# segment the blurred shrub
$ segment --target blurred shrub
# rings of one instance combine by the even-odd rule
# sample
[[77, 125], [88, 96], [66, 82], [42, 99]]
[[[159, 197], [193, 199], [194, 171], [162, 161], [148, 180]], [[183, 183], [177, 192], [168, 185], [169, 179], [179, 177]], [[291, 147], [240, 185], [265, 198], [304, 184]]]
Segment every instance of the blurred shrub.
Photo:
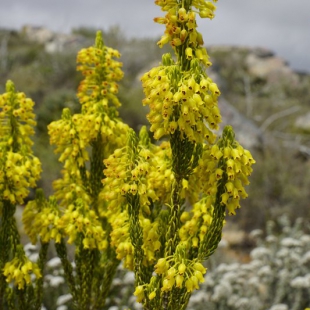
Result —
[[221, 264], [214, 270], [206, 274], [206, 280], [201, 291], [197, 292], [190, 301], [189, 310], [201, 310], [205, 309], [220, 310], [267, 310], [300, 310], [310, 306], [310, 245], [309, 224], [299, 219], [291, 227], [290, 222], [286, 216], [281, 216], [278, 221], [269, 221], [267, 224], [267, 234], [264, 238], [262, 230], [254, 230], [251, 235], [256, 239], [257, 247], [252, 250], [251, 255], [252, 261], [247, 264], [233, 263], [235, 264]]

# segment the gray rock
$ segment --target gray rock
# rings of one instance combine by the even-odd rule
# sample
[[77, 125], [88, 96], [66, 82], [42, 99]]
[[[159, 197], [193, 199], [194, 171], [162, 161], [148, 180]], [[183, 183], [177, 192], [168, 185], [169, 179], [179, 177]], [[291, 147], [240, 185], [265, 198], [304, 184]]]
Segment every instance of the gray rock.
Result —
[[302, 130], [310, 130], [310, 112], [307, 113], [298, 117], [295, 122], [295, 127]]
[[221, 112], [222, 118], [222, 122], [220, 126], [220, 130], [221, 132], [226, 125], [231, 125], [235, 131], [236, 139], [244, 148], [248, 149], [252, 149], [256, 147], [261, 147], [263, 140], [263, 135], [261, 131], [254, 122], [244, 116], [225, 99], [220, 96], [218, 104]]

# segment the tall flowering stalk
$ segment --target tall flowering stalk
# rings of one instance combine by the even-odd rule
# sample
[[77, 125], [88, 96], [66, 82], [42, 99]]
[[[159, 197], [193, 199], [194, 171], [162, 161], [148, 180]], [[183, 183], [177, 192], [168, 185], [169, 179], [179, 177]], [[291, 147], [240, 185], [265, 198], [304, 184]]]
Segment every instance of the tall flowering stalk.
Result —
[[[215, 8], [213, 2], [201, 0], [156, 0], [158, 4], [167, 14], [154, 20], [166, 26], [166, 31], [158, 43], [159, 47], [170, 42], [175, 52], [175, 58], [169, 54], [163, 55], [161, 64], [143, 75], [142, 80], [145, 97], [143, 104], [149, 106], [150, 111], [147, 117], [155, 140], [161, 140], [153, 144], [144, 125], [138, 135], [119, 119], [117, 109], [120, 105], [117, 95], [119, 81], [123, 75], [118, 51], [105, 46], [99, 31], [94, 46], [79, 51], [77, 59], [77, 68], [84, 76], [77, 93], [81, 106], [81, 112], [73, 115], [68, 108], [64, 109], [60, 120], [51, 123], [48, 127], [50, 142], [56, 146], [55, 152], [60, 154], [59, 161], [63, 163], [62, 177], [54, 182], [54, 195], [47, 199], [41, 190], [37, 190], [35, 199], [27, 204], [23, 214], [24, 229], [33, 243], [40, 241], [41, 249], [37, 264], [28, 260], [20, 244], [14, 216], [16, 202], [22, 204], [30, 187], [34, 187], [41, 171], [40, 161], [32, 154], [30, 137], [35, 123], [32, 111], [33, 102], [22, 93], [16, 93], [13, 82], [8, 82], [5, 95], [0, 96], [0, 210], [1, 214], [0, 231], [0, 305], [12, 309], [40, 309], [43, 292], [42, 274], [50, 241], [54, 241], [76, 309], [103, 309], [117, 267], [120, 262], [135, 273], [135, 295], [144, 308], [150, 310], [185, 309], [192, 292], [203, 282], [206, 269], [202, 263], [214, 252], [220, 240], [226, 212], [233, 215], [240, 206], [239, 200], [248, 196], [243, 186], [249, 184], [248, 177], [255, 162], [250, 153], [236, 141], [232, 127], [226, 126], [220, 138], [214, 135], [222, 118], [217, 103], [220, 92], [217, 86], [206, 73], [206, 68], [211, 65], [207, 52], [203, 47], [203, 37], [197, 30], [196, 16], [213, 19]], [[67, 244], [74, 250], [74, 265], [70, 261]]]
[[166, 26], [166, 31], [158, 43], [160, 47], [169, 42], [175, 51], [175, 60], [169, 53], [162, 56], [162, 64], [143, 75], [142, 82], [145, 94], [143, 104], [151, 107], [147, 117], [151, 125], [150, 129], [155, 139], [165, 138], [163, 142], [155, 145], [151, 143], [145, 128], [140, 131], [139, 137], [131, 130], [128, 135], [126, 147], [116, 150], [105, 162], [105, 172], [104, 186], [101, 196], [106, 200], [110, 200], [115, 212], [121, 208], [121, 214], [113, 224], [112, 241], [119, 258], [123, 258], [126, 267], [134, 271], [136, 278], [134, 294], [145, 309], [185, 309], [193, 290], [198, 289], [204, 278], [206, 271], [203, 263], [215, 250], [220, 240], [226, 212], [234, 215], [236, 209], [240, 208], [239, 200], [248, 197], [243, 186], [249, 184], [248, 177], [252, 171], [251, 165], [255, 162], [250, 153], [237, 142], [231, 126], [225, 127], [222, 136], [217, 139], [214, 130], [218, 129], [221, 117], [218, 106], [219, 88], [206, 73], [206, 67], [211, 65], [207, 52], [203, 47], [203, 37], [197, 30], [196, 15], [210, 19], [214, 17], [215, 5], [209, 1], [182, 0], [158, 1], [154, 2], [168, 13], [163, 17], [155, 18], [155, 21]]
[[[39, 236], [42, 242], [47, 243], [54, 239], [57, 253], [61, 260], [68, 285], [73, 298], [73, 303], [77, 309], [99, 309], [103, 307], [117, 267], [121, 261], [116, 256], [115, 249], [111, 246], [110, 233], [112, 229], [112, 223], [116, 216], [108, 207], [108, 202], [100, 199], [99, 194], [103, 187], [101, 180], [105, 177], [103, 173], [104, 167], [103, 159], [108, 157], [114, 149], [123, 146], [128, 128], [118, 117], [117, 108], [121, 105], [116, 95], [118, 91], [117, 81], [121, 79], [123, 75], [121, 68], [122, 64], [115, 59], [121, 57], [118, 51], [105, 46], [100, 32], [97, 32], [95, 46], [83, 49], [77, 55], [77, 70], [82, 72], [84, 78], [79, 86], [77, 95], [81, 104], [81, 113], [72, 115], [68, 108], [64, 109], [60, 120], [51, 123], [48, 127], [51, 143], [56, 145], [55, 153], [60, 153], [59, 161], [63, 163], [62, 177], [54, 182], [53, 186], [55, 191], [54, 195], [47, 200], [39, 193], [38, 197], [28, 204], [23, 214], [23, 220], [26, 232], [34, 244]], [[75, 271], [70, 261], [66, 243], [75, 247], [74, 255]]]
[[[33, 109], [34, 102], [21, 92], [16, 92], [13, 81], [8, 81], [6, 85], [6, 92], [0, 96], [0, 268], [1, 272], [0, 277], [0, 309], [17, 309], [30, 309], [34, 305], [38, 305], [41, 303], [42, 281], [42, 270], [46, 255], [46, 247], [41, 247], [40, 256], [38, 263], [31, 262], [26, 256], [23, 248], [20, 243], [20, 238], [14, 216], [17, 204], [23, 204], [25, 199], [29, 193], [29, 188], [34, 188], [41, 172], [41, 165], [39, 159], [33, 155], [32, 148], [33, 143], [30, 137], [34, 134], [34, 129], [35, 123]], [[32, 275], [36, 277], [35, 284], [31, 279]]]

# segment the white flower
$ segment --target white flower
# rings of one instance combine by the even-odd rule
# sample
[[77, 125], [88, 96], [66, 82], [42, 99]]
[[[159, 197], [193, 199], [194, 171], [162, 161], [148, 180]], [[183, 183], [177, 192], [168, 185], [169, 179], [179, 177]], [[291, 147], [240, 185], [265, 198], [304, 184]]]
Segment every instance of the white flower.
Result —
[[239, 299], [241, 297], [235, 294], [234, 294], [230, 296], [227, 303], [229, 307], [230, 306], [235, 307], [235, 305]]
[[257, 274], [260, 276], [270, 276], [272, 273], [272, 271], [269, 265], [265, 265], [267, 266], [264, 266], [258, 270]]
[[305, 246], [305, 245], [309, 245], [310, 243], [310, 235], [307, 235], [305, 234], [301, 236], [300, 239], [301, 243]]
[[250, 254], [250, 255], [252, 258], [253, 259], [257, 259], [259, 260], [265, 258], [269, 258], [270, 254], [271, 256], [271, 251], [268, 249], [264, 247], [258, 247], [254, 249], [253, 249]]
[[39, 254], [37, 253], [31, 253], [33, 254], [29, 255], [29, 260], [31, 260], [33, 262], [37, 262], [39, 258]]
[[222, 280], [230, 282], [232, 282], [237, 279], [238, 276], [237, 275], [234, 271], [230, 271], [226, 273], [225, 273], [222, 278]]
[[302, 245], [300, 241], [293, 238], [287, 237], [288, 238], [284, 238], [281, 242], [281, 245], [285, 247], [298, 247]]
[[236, 263], [232, 264], [225, 264], [224, 263], [220, 264], [217, 268], [216, 271], [220, 273], [223, 273], [231, 271], [238, 270], [240, 268], [240, 264]]
[[256, 230], [251, 231], [249, 235], [250, 237], [255, 238], [261, 237], [263, 235], [263, 231], [260, 229], [254, 229]]
[[269, 243], [275, 243], [279, 240], [278, 239], [277, 237], [273, 235], [270, 235], [266, 237], [266, 241]]
[[190, 303], [201, 303], [207, 301], [207, 297], [205, 292], [201, 291], [196, 292], [198, 293], [193, 294], [190, 300]]
[[212, 296], [212, 300], [214, 301], [218, 301], [222, 299], [227, 299], [227, 295], [228, 296], [232, 293], [232, 289], [231, 285], [227, 282], [221, 282], [219, 285], [215, 286], [214, 290], [214, 294]]
[[255, 259], [248, 264], [250, 268], [249, 269], [254, 271], [263, 266], [264, 264], [261, 260], [257, 259]]
[[51, 277], [50, 282], [50, 286], [53, 287], [57, 287], [61, 284], [65, 283], [65, 281], [63, 277], [57, 276], [53, 276], [55, 277]]
[[249, 306], [250, 302], [249, 299], [244, 297], [245, 298], [239, 298], [239, 300], [235, 303], [235, 307], [238, 308], [245, 307]]
[[31, 251], [35, 251], [37, 248], [37, 246], [30, 243], [27, 243], [24, 247], [24, 251], [26, 252]]
[[72, 299], [72, 295], [70, 294], [67, 294], [59, 296], [57, 300], [56, 305], [59, 306], [64, 304]]
[[299, 276], [299, 277], [294, 278], [290, 283], [291, 286], [295, 288], [309, 288], [310, 286], [310, 280], [308, 276], [302, 277]]
[[281, 248], [276, 254], [277, 257], [281, 258], [285, 258], [289, 255], [289, 251], [288, 248]]
[[124, 277], [122, 282], [127, 285], [128, 284], [133, 284], [135, 280], [134, 273], [135, 272], [130, 272], [132, 271], [128, 272], [127, 272]]
[[61, 261], [59, 257], [55, 257], [53, 258], [46, 263], [47, 267], [51, 268], [55, 268], [59, 266], [61, 266]]
[[227, 248], [228, 246], [228, 241], [224, 239], [221, 239], [221, 240], [218, 245], [219, 248]]
[[269, 310], [288, 310], [288, 306], [284, 304], [275, 304], [277, 305], [273, 305]]
[[302, 264], [305, 264], [310, 263], [310, 251], [306, 252], [303, 256], [301, 260]]
[[118, 278], [114, 278], [112, 282], [113, 287], [114, 286], [118, 286], [122, 284], [124, 282], [122, 280]]

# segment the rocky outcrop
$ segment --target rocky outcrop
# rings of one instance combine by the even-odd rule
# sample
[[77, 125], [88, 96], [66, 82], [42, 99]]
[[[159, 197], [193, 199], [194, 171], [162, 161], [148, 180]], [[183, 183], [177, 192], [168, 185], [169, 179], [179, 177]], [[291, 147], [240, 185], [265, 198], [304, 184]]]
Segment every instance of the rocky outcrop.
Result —
[[37, 42], [44, 45], [45, 51], [49, 53], [60, 53], [69, 52], [73, 51], [74, 52], [89, 44], [88, 40], [81, 36], [72, 34], [56, 33], [44, 27], [40, 27], [27, 25], [23, 27], [22, 32], [28, 40], [32, 41]]
[[298, 117], [295, 122], [295, 127], [301, 130], [305, 131], [310, 132], [310, 112], [307, 113]]
[[[291, 69], [286, 61], [277, 55], [272, 51], [268, 49], [260, 47], [231, 46], [230, 46], [209, 46], [208, 51], [212, 60], [212, 55], [221, 55], [228, 58], [229, 61], [234, 62], [238, 65], [242, 64], [242, 66], [246, 73], [250, 75], [253, 79], [257, 78], [258, 79], [264, 80], [268, 83], [282, 83], [283, 81], [295, 84], [299, 82], [298, 74]], [[214, 68], [210, 70], [217, 70]], [[216, 68], [216, 61], [215, 66]]]
[[222, 118], [222, 122], [220, 125], [221, 132], [226, 125], [231, 125], [234, 129], [237, 141], [247, 149], [251, 149], [262, 146], [263, 140], [263, 134], [254, 122], [244, 116], [225, 99], [221, 96], [218, 104], [221, 112]]
[[292, 70], [282, 58], [272, 55], [268, 56], [257, 54], [254, 49], [253, 52], [249, 53], [245, 60], [245, 63], [248, 69], [248, 73], [253, 77], [259, 78], [265, 80], [270, 83], [274, 83], [284, 79], [290, 82], [294, 83], [298, 83], [298, 77], [296, 73]]
[[41, 26], [37, 26], [25, 25], [22, 29], [21, 33], [25, 35], [28, 40], [36, 42], [42, 44], [44, 44], [52, 40], [55, 35], [52, 31], [46, 28]]

